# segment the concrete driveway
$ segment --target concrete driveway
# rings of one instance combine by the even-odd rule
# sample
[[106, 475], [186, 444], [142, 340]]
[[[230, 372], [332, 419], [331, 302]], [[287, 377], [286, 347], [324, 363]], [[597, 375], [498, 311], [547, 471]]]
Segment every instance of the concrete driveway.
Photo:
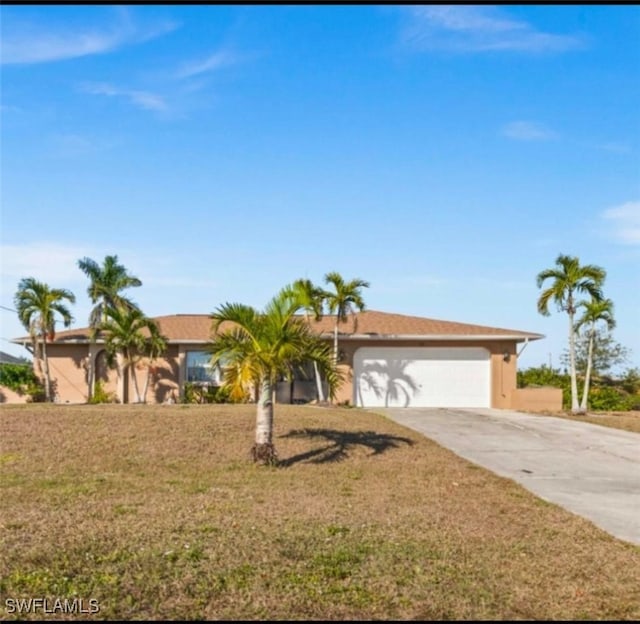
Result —
[[408, 408], [370, 408], [374, 412], [381, 413], [398, 423], [421, 433], [464, 458], [497, 474], [514, 480], [541, 498], [582, 516], [616, 537], [640, 545], [640, 434], [559, 418], [538, 416], [514, 411], [491, 409]]

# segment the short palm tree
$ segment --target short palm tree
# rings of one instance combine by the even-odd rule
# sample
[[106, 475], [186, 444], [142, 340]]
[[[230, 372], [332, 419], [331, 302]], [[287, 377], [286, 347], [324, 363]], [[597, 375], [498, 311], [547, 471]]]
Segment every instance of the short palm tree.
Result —
[[583, 313], [576, 323], [575, 328], [577, 333], [583, 326], [588, 325], [588, 332], [589, 340], [588, 344], [587, 363], [583, 392], [580, 408], [580, 413], [586, 413], [587, 409], [588, 396], [593, 362], [593, 352], [598, 323], [604, 322], [609, 330], [614, 329], [616, 324], [613, 314], [613, 303], [611, 299], [601, 299], [603, 300], [582, 301], [577, 305], [583, 308]]
[[561, 254], [556, 259], [556, 268], [546, 269], [537, 274], [537, 285], [540, 289], [546, 281], [550, 280], [550, 285], [541, 292], [537, 304], [538, 312], [546, 316], [550, 314], [548, 307], [550, 302], [554, 301], [559, 310], [567, 313], [569, 318], [569, 353], [571, 384], [571, 410], [574, 414], [579, 412], [575, 356], [575, 325], [574, 320], [578, 303], [575, 296], [583, 294], [588, 295], [594, 302], [603, 300], [602, 287], [607, 272], [601, 267], [594, 265], [580, 265], [579, 258]]
[[[143, 284], [137, 277], [130, 275], [124, 265], [118, 263], [118, 255], [107, 255], [104, 260], [102, 266], [92, 259], [87, 257], [78, 260], [78, 266], [89, 279], [90, 283], [87, 289], [87, 293], [94, 306], [90, 313], [89, 325], [91, 329], [90, 340], [95, 343], [99, 325], [106, 321], [107, 311], [118, 307], [135, 308], [136, 306], [131, 300], [121, 294], [123, 290], [132, 287], [138, 287]], [[95, 376], [94, 365], [90, 363], [88, 379], [89, 397], [93, 394]]]
[[143, 353], [147, 360], [147, 368], [144, 387], [142, 391], [142, 402], [146, 403], [147, 393], [152, 373], [152, 368], [154, 361], [163, 355], [167, 347], [167, 338], [160, 333], [159, 328], [155, 322], [148, 326], [150, 335], [145, 341]]
[[[48, 340], [53, 340], [55, 333], [56, 314], [60, 316], [65, 327], [69, 327], [73, 319], [72, 315], [64, 302], [75, 303], [75, 296], [70, 290], [53, 288], [31, 277], [20, 280], [14, 301], [21, 323], [30, 334], [35, 345], [39, 345], [42, 353], [43, 371], [46, 401], [52, 401], [51, 382], [46, 344]], [[38, 355], [33, 353], [37, 360]]]
[[310, 360], [316, 362], [328, 385], [332, 399], [342, 378], [334, 365], [329, 345], [313, 332], [307, 323], [295, 314], [301, 307], [301, 302], [291, 286], [280, 291], [267, 305], [262, 313], [247, 305], [236, 303], [227, 303], [217, 308], [212, 315], [215, 337], [209, 346], [213, 366], [222, 365], [224, 382], [230, 385], [231, 397], [245, 395], [247, 384], [258, 388], [255, 441], [251, 451], [254, 461], [265, 464], [277, 464], [277, 453], [273, 443], [274, 392], [278, 378], [283, 375], [290, 378], [294, 371]]
[[[334, 337], [333, 353], [334, 363], [338, 363], [338, 340], [339, 324], [347, 322], [350, 314], [353, 314], [357, 310], [362, 312], [365, 308], [365, 303], [362, 294], [362, 288], [367, 288], [371, 285], [367, 281], [357, 278], [345, 282], [344, 278], [337, 272], [330, 272], [325, 275], [325, 283], [333, 285], [333, 291], [328, 291], [325, 299], [330, 314], [335, 314]], [[354, 329], [357, 324], [354, 318]]]
[[[130, 308], [122, 306], [107, 309], [106, 318], [97, 327], [104, 337], [107, 359], [111, 366], [115, 364], [118, 374], [118, 378], [123, 381], [129, 378], [130, 370], [136, 396], [136, 402], [140, 403], [144, 401], [139, 389], [135, 366], [142, 358], [149, 357], [151, 350], [156, 358], [158, 350], [163, 350], [166, 342], [160, 334], [157, 324], [153, 319], [146, 317], [139, 308]], [[123, 404], [127, 399], [123, 389], [120, 399]]]

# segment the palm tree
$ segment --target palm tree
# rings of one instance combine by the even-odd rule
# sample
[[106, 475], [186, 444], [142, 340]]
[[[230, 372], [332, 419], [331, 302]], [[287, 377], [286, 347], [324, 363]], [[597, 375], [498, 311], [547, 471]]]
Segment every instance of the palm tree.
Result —
[[593, 301], [601, 301], [603, 297], [601, 288], [606, 276], [606, 271], [601, 267], [594, 265], [580, 265], [579, 258], [567, 255], [559, 254], [556, 260], [556, 268], [546, 269], [537, 274], [537, 287], [541, 288], [546, 280], [551, 280], [551, 285], [540, 294], [537, 304], [538, 312], [546, 316], [550, 315], [548, 307], [551, 300], [555, 302], [559, 310], [567, 313], [569, 318], [569, 354], [571, 381], [571, 410], [574, 414], [579, 412], [575, 357], [575, 332], [574, 319], [577, 307], [576, 294], [588, 294]]
[[141, 279], [129, 274], [124, 266], [118, 263], [118, 255], [107, 255], [101, 267], [96, 261], [86, 257], [78, 261], [78, 267], [90, 278], [90, 284], [87, 291], [92, 303], [96, 304], [90, 314], [89, 322], [91, 327], [95, 327], [105, 319], [107, 309], [111, 309], [122, 306], [131, 308], [136, 306], [131, 300], [120, 293], [124, 290], [131, 287], [138, 287], [142, 285]]
[[[140, 403], [144, 400], [139, 389], [135, 366], [142, 358], [147, 357], [153, 348], [154, 355], [162, 346], [163, 340], [156, 322], [152, 319], [145, 316], [139, 308], [131, 308], [120, 306], [106, 309], [106, 318], [97, 328], [103, 333], [105, 340], [105, 348], [108, 361], [112, 366], [115, 362], [119, 379], [123, 385], [130, 371], [136, 395], [136, 402]], [[123, 386], [120, 399], [123, 404], [127, 398]]]
[[601, 300], [583, 301], [577, 304], [585, 309], [580, 319], [576, 322], [575, 329], [576, 333], [585, 325], [589, 325], [588, 333], [589, 337], [587, 359], [587, 364], [582, 399], [580, 406], [580, 413], [586, 413], [587, 409], [587, 403], [593, 360], [593, 351], [596, 334], [596, 326], [601, 321], [605, 322], [608, 329], [610, 330], [614, 329], [616, 324], [613, 315], [613, 303], [611, 299], [603, 299]]
[[147, 369], [144, 387], [142, 393], [142, 400], [146, 404], [146, 398], [152, 372], [152, 368], [153, 362], [163, 354], [167, 347], [167, 338], [160, 333], [157, 324], [153, 323], [148, 326], [151, 335], [146, 339], [143, 352], [147, 359]]
[[[322, 289], [316, 286], [308, 279], [301, 278], [293, 282], [293, 288], [296, 292], [299, 299], [304, 310], [305, 320], [309, 323], [311, 313], [315, 321], [319, 321], [322, 317], [323, 313], [324, 301], [328, 294]], [[325, 402], [323, 383], [319, 371], [317, 362], [313, 361], [314, 374], [319, 402]]]
[[[279, 376], [284, 375], [290, 378], [294, 371], [302, 367], [308, 360], [315, 361], [328, 384], [330, 396], [334, 397], [342, 376], [334, 366], [329, 345], [318, 336], [303, 319], [295, 316], [302, 304], [291, 285], [280, 291], [267, 305], [264, 311], [260, 312], [250, 306], [237, 303], [227, 303], [217, 308], [212, 315], [215, 337], [209, 346], [213, 366], [222, 365], [225, 383], [230, 385], [232, 397], [245, 394], [247, 385], [251, 383], [258, 391], [257, 401], [255, 442], [251, 450], [254, 461], [266, 464], [276, 464], [277, 453], [273, 443], [273, 407], [275, 386]], [[223, 323], [231, 323], [230, 327], [218, 333]]]
[[[69, 327], [73, 319], [71, 313], [63, 302], [75, 303], [75, 296], [70, 290], [50, 288], [47, 284], [37, 281], [33, 276], [20, 280], [14, 299], [14, 303], [16, 307], [20, 321], [30, 334], [35, 346], [39, 343], [42, 356], [46, 401], [52, 401], [50, 373], [46, 346], [47, 340], [54, 340], [55, 334], [56, 314], [61, 315], [64, 327]], [[35, 358], [38, 359], [38, 353], [34, 353]]]
[[[78, 260], [78, 266], [90, 280], [87, 292], [94, 307], [91, 311], [88, 324], [91, 329], [90, 340], [95, 344], [98, 326], [106, 320], [108, 310], [122, 306], [135, 309], [136, 305], [129, 299], [120, 293], [127, 288], [141, 286], [142, 282], [136, 277], [129, 274], [124, 266], [118, 263], [118, 255], [107, 255], [101, 267], [95, 260], [86, 257]], [[90, 398], [93, 393], [95, 374], [94, 366], [92, 361], [89, 370], [88, 386]]]
[[[335, 365], [338, 361], [338, 333], [339, 323], [343, 323], [347, 322], [349, 315], [354, 313], [355, 310], [362, 311], [366, 308], [362, 295], [361, 289], [370, 287], [369, 282], [356, 278], [346, 283], [338, 272], [328, 272], [324, 278], [325, 282], [333, 286], [333, 292], [327, 292], [326, 297], [326, 301], [330, 314], [335, 314], [334, 338], [333, 355]], [[357, 325], [357, 321], [354, 316], [354, 330]]]

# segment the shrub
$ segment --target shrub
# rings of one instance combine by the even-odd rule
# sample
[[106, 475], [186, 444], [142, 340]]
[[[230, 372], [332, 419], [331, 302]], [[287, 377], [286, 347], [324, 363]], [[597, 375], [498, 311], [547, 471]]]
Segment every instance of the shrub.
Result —
[[590, 390], [589, 399], [589, 405], [591, 410], [620, 411], [626, 411], [632, 409], [634, 403], [638, 399], [629, 395], [622, 390], [614, 387], [595, 387]]
[[213, 403], [233, 403], [244, 402], [231, 399], [229, 386], [225, 385], [221, 386], [206, 386], [190, 383], [186, 383], [184, 389], [183, 403], [198, 403], [202, 404]]
[[0, 365], [0, 385], [7, 387], [20, 395], [28, 395], [31, 401], [39, 402], [44, 400], [44, 389], [42, 383], [35, 374], [34, 370], [30, 364], [13, 364], [8, 363]]
[[107, 392], [104, 388], [102, 381], [96, 380], [93, 395], [88, 402], [89, 404], [116, 403], [116, 395], [112, 392]]
[[[624, 373], [620, 379], [621, 387], [627, 392], [631, 394], [638, 394], [640, 391], [640, 368], [628, 368]], [[636, 401], [640, 401], [640, 397], [637, 397]]]

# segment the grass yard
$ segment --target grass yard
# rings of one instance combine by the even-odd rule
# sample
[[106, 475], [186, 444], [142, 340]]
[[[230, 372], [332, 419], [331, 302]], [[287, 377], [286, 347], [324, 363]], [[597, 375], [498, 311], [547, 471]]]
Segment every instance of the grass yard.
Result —
[[595, 424], [608, 427], [639, 433], [640, 433], [640, 411], [636, 411], [610, 412], [605, 411], [599, 412], [589, 412], [584, 415], [575, 415], [568, 411], [553, 412], [551, 411], [537, 413], [537, 415], [551, 416]]
[[[640, 620], [640, 548], [615, 539], [583, 519], [539, 499], [521, 487], [469, 463], [432, 442], [380, 416], [355, 409], [333, 409], [305, 406], [276, 406], [276, 444], [283, 464], [277, 468], [254, 467], [247, 455], [253, 440], [254, 410], [253, 406], [192, 405], [154, 406], [70, 406], [34, 404], [1, 407], [0, 619], [43, 619], [43, 612], [8, 613], [6, 599], [32, 598], [97, 600], [100, 610], [89, 619], [249, 619], [254, 620], [433, 619], [579, 619]], [[88, 619], [87, 615], [57, 614], [54, 619]]]

